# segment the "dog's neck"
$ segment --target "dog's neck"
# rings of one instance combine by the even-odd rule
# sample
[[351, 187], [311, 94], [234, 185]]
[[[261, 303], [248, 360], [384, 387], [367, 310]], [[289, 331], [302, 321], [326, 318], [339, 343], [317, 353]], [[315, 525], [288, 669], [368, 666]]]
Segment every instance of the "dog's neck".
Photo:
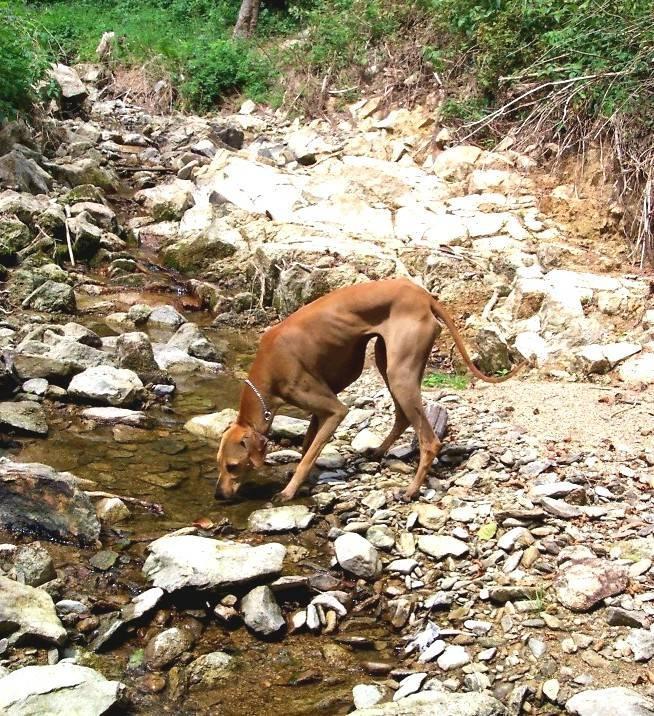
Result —
[[[237, 423], [249, 426], [262, 435], [266, 435], [270, 428], [272, 417], [268, 421], [264, 416], [264, 406], [254, 390], [245, 383], [242, 388]], [[248, 378], [256, 388], [263, 399], [267, 408], [274, 416], [275, 406], [272, 402], [268, 386], [265, 382], [250, 374]]]

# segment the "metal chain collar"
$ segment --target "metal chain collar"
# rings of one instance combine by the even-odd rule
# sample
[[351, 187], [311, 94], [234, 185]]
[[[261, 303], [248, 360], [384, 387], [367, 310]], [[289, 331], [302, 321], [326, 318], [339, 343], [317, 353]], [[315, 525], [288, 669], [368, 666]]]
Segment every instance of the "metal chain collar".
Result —
[[263, 416], [266, 423], [266, 430], [270, 427], [270, 423], [272, 418], [272, 413], [268, 407], [265, 400], [259, 391], [253, 383], [247, 378], [244, 382], [255, 394], [259, 400], [261, 404], [263, 411]]

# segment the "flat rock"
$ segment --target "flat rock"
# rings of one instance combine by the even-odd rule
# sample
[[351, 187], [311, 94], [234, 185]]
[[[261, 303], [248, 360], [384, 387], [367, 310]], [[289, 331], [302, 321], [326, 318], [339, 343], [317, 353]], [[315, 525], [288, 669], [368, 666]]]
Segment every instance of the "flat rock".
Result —
[[184, 426], [186, 430], [198, 436], [218, 441], [221, 439], [222, 435], [229, 425], [234, 422], [237, 416], [237, 410], [228, 408], [218, 412], [194, 417], [187, 421]]
[[376, 577], [381, 572], [382, 564], [376, 549], [370, 542], [360, 535], [355, 533], [347, 533], [340, 536], [335, 540], [334, 545], [337, 560], [342, 568], [358, 577], [369, 579]]
[[508, 716], [509, 712], [499, 701], [489, 694], [481, 693], [451, 693], [444, 691], [425, 691], [405, 697], [399, 701], [380, 704], [367, 708], [358, 709], [350, 713], [351, 716]]
[[49, 594], [43, 590], [18, 583], [5, 577], [0, 576], [0, 633], [8, 635], [10, 642], [18, 644], [35, 641], [51, 643], [60, 646], [66, 641], [67, 634], [56, 613], [55, 606]]
[[68, 391], [71, 396], [76, 398], [100, 402], [114, 406], [127, 406], [142, 398], [144, 386], [137, 374], [128, 369], [120, 369], [109, 366], [99, 366], [87, 369], [73, 378], [69, 386]]
[[172, 535], [158, 539], [148, 546], [149, 553], [143, 568], [144, 575], [155, 585], [169, 592], [188, 587], [204, 589], [239, 585], [278, 575], [281, 571], [287, 548], [277, 542], [257, 546], [190, 535]]
[[94, 544], [99, 537], [100, 527], [93, 504], [81, 488], [83, 482], [69, 472], [58, 472], [46, 465], [38, 463], [20, 463], [0, 457], [0, 525], [11, 531], [43, 535], [55, 540], [80, 544]]
[[618, 594], [625, 590], [629, 580], [628, 571], [624, 566], [613, 563], [607, 560], [590, 558], [570, 563], [564, 563], [554, 585], [557, 598], [562, 605], [574, 611], [587, 611], [604, 598]]
[[0, 711], [7, 716], [27, 716], [40, 714], [50, 716], [100, 716], [122, 701], [125, 693], [125, 686], [117, 681], [110, 681], [93, 669], [70, 663], [63, 662], [55, 665], [27, 666], [12, 672], [0, 679]]
[[173, 330], [177, 330], [182, 324], [186, 323], [186, 319], [173, 307], [168, 305], [154, 307], [149, 315], [147, 323], [151, 326], [166, 328]]
[[418, 548], [423, 552], [437, 559], [441, 559], [450, 555], [458, 557], [462, 556], [468, 552], [469, 548], [467, 544], [456, 538], [444, 535], [422, 535], [418, 541]]
[[359, 709], [371, 707], [383, 700], [386, 694], [386, 689], [382, 686], [375, 684], [359, 684], [353, 687], [352, 692], [353, 700], [355, 708]]
[[47, 435], [48, 431], [48, 425], [45, 412], [40, 403], [29, 401], [22, 401], [18, 402], [0, 402], [0, 426], [12, 428], [23, 433], [42, 436]]
[[140, 411], [123, 408], [109, 407], [97, 407], [84, 409], [81, 414], [84, 418], [103, 424], [113, 425], [118, 424], [123, 424], [135, 427], [142, 427], [147, 424], [148, 420], [146, 414]]
[[634, 690], [622, 687], [612, 687], [614, 688], [599, 689], [583, 691], [571, 697], [566, 703], [565, 707], [567, 712], [576, 716], [654, 716], [654, 699], [640, 694]]
[[270, 636], [279, 632], [285, 625], [285, 621], [271, 589], [266, 586], [258, 586], [245, 595], [241, 601], [241, 610], [244, 622], [254, 632], [263, 636]]
[[273, 532], [281, 532], [306, 529], [311, 523], [315, 514], [311, 512], [308, 507], [301, 505], [291, 505], [287, 506], [257, 510], [251, 513], [248, 519], [248, 527], [251, 531], [264, 533]]

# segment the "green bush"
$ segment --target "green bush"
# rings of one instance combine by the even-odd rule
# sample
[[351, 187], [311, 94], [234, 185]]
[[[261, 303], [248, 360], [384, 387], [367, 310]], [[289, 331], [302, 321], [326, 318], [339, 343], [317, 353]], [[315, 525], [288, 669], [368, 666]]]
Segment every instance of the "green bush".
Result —
[[261, 99], [273, 81], [274, 69], [264, 56], [248, 48], [245, 43], [227, 39], [218, 41], [196, 50], [186, 61], [184, 71], [185, 79], [181, 86], [181, 94], [192, 106], [205, 111], [213, 106], [223, 97], [233, 91], [242, 91], [254, 99]]
[[0, 122], [14, 117], [19, 113], [28, 111], [34, 98], [34, 86], [43, 74], [46, 66], [46, 58], [35, 39], [34, 28], [24, 15], [24, 6], [15, 2], [0, 2]]

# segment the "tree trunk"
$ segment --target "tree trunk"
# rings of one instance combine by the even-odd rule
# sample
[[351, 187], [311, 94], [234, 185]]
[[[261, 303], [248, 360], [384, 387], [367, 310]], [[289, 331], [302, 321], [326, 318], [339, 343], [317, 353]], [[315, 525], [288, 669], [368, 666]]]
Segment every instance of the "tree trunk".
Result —
[[251, 36], [256, 28], [259, 13], [259, 9], [261, 0], [242, 0], [238, 18], [233, 33], [234, 38], [246, 38]]

